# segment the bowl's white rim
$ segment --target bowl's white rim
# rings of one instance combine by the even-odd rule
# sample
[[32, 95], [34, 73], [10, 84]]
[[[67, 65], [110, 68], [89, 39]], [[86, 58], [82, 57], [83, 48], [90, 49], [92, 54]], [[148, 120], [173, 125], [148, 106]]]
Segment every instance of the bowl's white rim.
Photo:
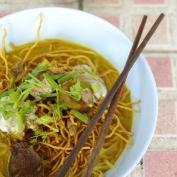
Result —
[[[155, 131], [156, 126], [157, 122], [158, 110], [158, 99], [156, 83], [149, 65], [148, 63], [145, 59], [144, 55], [141, 55], [141, 57], [146, 68], [152, 84], [154, 99], [154, 103], [155, 107], [154, 112], [154, 123], [152, 128], [150, 132], [149, 133], [149, 137], [144, 145], [144, 149], [143, 147], [139, 152], [137, 156], [138, 157], [134, 159], [134, 163], [127, 168], [129, 169], [125, 172], [124, 176], [127, 176], [135, 167], [140, 161], [142, 159], [150, 144]], [[111, 24], [105, 20], [99, 17], [89, 13], [76, 9], [67, 8], [61, 7], [54, 7], [50, 6], [52, 7], [46, 7], [34, 8], [23, 10], [9, 14], [1, 18], [0, 21], [5, 21], [9, 18], [13, 16], [20, 15], [21, 13], [21, 15], [26, 12], [32, 12], [36, 11], [40, 13], [42, 11], [46, 11], [50, 9], [55, 9], [59, 10], [72, 11], [75, 13], [78, 13], [88, 15], [93, 17], [91, 18], [96, 18], [103, 23], [104, 23], [110, 26], [111, 30], [115, 31], [119, 31], [120, 35], [130, 44], [128, 45], [132, 45], [132, 43], [128, 37], [119, 29]]]

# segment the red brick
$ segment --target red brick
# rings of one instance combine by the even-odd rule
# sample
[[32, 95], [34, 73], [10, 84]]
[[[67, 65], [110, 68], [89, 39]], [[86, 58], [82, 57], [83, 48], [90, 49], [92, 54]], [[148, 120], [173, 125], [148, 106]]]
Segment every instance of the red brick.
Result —
[[172, 70], [171, 61], [170, 57], [148, 57], [147, 59], [150, 65], [154, 75], [156, 82], [157, 86], [160, 87], [172, 87], [173, 85], [173, 79]]
[[159, 104], [158, 119], [157, 123], [156, 132], [154, 133], [159, 134], [176, 134], [177, 132], [177, 117], [176, 113], [177, 114], [175, 110], [176, 109], [175, 106], [175, 102], [173, 101], [160, 101]]
[[[169, 44], [169, 40], [168, 27], [168, 23], [167, 18], [164, 18], [160, 25], [153, 36], [152, 37], [149, 42], [150, 45], [165, 45]], [[134, 15], [132, 18], [133, 26], [132, 31], [133, 29], [133, 36], [134, 38], [137, 31], [137, 29], [144, 14], [139, 14], [141, 15]], [[144, 37], [147, 33], [157, 18], [157, 15], [155, 15], [149, 14], [148, 17], [147, 22], [145, 28], [145, 29], [142, 36]]]
[[151, 151], [147, 152], [144, 159], [145, 177], [177, 177], [177, 151]]
[[0, 13], [0, 18], [5, 16], [9, 14], [7, 13], [3, 12], [5, 13], [1, 12]]
[[102, 18], [103, 18], [107, 21], [114, 25], [114, 26], [119, 27], [119, 17], [115, 16], [102, 16]]
[[140, 4], [161, 4], [165, 3], [165, 0], [134, 0], [135, 3]]

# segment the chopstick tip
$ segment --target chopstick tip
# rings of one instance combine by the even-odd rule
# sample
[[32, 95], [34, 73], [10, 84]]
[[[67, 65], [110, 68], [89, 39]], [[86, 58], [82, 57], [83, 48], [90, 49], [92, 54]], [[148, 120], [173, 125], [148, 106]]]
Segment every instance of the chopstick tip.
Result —
[[159, 17], [164, 18], [165, 14], [163, 13], [161, 13]]

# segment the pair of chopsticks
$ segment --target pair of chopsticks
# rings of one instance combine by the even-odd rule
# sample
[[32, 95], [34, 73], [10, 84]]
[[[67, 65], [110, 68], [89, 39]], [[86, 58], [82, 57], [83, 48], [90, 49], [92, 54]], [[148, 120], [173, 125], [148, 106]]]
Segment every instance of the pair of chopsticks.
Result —
[[147, 20], [147, 16], [143, 16], [142, 21], [139, 28], [134, 41], [132, 47], [128, 56], [128, 58], [123, 70], [119, 77], [116, 81], [111, 90], [106, 96], [102, 103], [99, 107], [97, 112], [96, 113], [92, 118], [89, 123], [87, 127], [81, 135], [79, 139], [77, 144], [74, 147], [72, 151], [59, 170], [56, 176], [59, 177], [64, 177], [71, 166], [75, 158], [79, 152], [86, 142], [89, 136], [93, 130], [96, 124], [101, 117], [104, 112], [107, 108], [109, 105], [109, 109], [108, 112], [106, 116], [106, 119], [97, 140], [97, 144], [93, 150], [88, 162], [88, 165], [84, 173], [83, 177], [90, 177], [92, 173], [94, 166], [95, 166], [98, 155], [104, 143], [105, 139], [106, 136], [109, 130], [109, 127], [117, 105], [118, 101], [120, 100], [122, 88], [123, 88], [124, 84], [130, 70], [141, 53], [156, 30], [162, 20], [164, 16], [164, 14], [160, 14], [160, 15], [155, 22], [145, 37], [139, 45], [139, 42], [142, 34]]

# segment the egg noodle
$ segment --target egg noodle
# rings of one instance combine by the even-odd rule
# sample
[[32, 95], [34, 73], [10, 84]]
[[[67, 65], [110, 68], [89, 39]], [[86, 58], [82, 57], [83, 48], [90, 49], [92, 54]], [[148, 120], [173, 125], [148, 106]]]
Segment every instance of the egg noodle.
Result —
[[[108, 92], [119, 75], [119, 73], [106, 61], [102, 57], [92, 50], [86, 48], [79, 45], [60, 40], [54, 40], [52, 39], [40, 41], [40, 31], [42, 27], [43, 16], [40, 14], [40, 21], [37, 30], [37, 38], [35, 42], [29, 43], [24, 45], [18, 46], [11, 44], [11, 51], [6, 53], [5, 46], [5, 40], [8, 32], [5, 29], [2, 41], [2, 45], [0, 49], [0, 94], [8, 90], [8, 89], [17, 87], [24, 77], [36, 67], [40, 63], [44, 60], [47, 60], [56, 72], [61, 69], [66, 72], [72, 70], [72, 67], [76, 65], [87, 65], [91, 68], [93, 72], [100, 76], [104, 81], [108, 90]], [[34, 135], [26, 129], [25, 141], [28, 141], [30, 146], [37, 152], [42, 159], [49, 177], [54, 177], [56, 173], [72, 150], [75, 144], [77, 144], [79, 137], [87, 126], [87, 123], [80, 122], [70, 111], [66, 110], [63, 114], [62, 119], [55, 119], [55, 121], [50, 124], [51, 127], [58, 128], [60, 132], [51, 131], [51, 129], [41, 125], [39, 135]], [[132, 112], [137, 112], [138, 110], [133, 109], [133, 105], [140, 103], [138, 102], [131, 102], [131, 94], [128, 88], [125, 86], [122, 93], [121, 99], [118, 105], [105, 142], [104, 146], [99, 154], [99, 158], [93, 172], [93, 177], [102, 177], [106, 171], [114, 167], [116, 161], [123, 151], [126, 145], [130, 142], [132, 135], [131, 131], [132, 123]], [[81, 177], [84, 169], [85, 169], [90, 154], [96, 143], [98, 135], [105, 120], [105, 113], [96, 125], [95, 129], [89, 137], [87, 141], [70, 168], [67, 175], [70, 177]], [[52, 99], [37, 101], [37, 112], [38, 116], [42, 116], [46, 114], [52, 114]], [[93, 106], [90, 111], [86, 112], [92, 117], [96, 112], [102, 100], [100, 98]], [[18, 68], [15, 76], [13, 71]], [[3, 154], [4, 152], [0, 152], [0, 159]], [[35, 143], [30, 140], [36, 140]], [[10, 143], [14, 143], [12, 139]], [[2, 131], [0, 134], [4, 134]]]

